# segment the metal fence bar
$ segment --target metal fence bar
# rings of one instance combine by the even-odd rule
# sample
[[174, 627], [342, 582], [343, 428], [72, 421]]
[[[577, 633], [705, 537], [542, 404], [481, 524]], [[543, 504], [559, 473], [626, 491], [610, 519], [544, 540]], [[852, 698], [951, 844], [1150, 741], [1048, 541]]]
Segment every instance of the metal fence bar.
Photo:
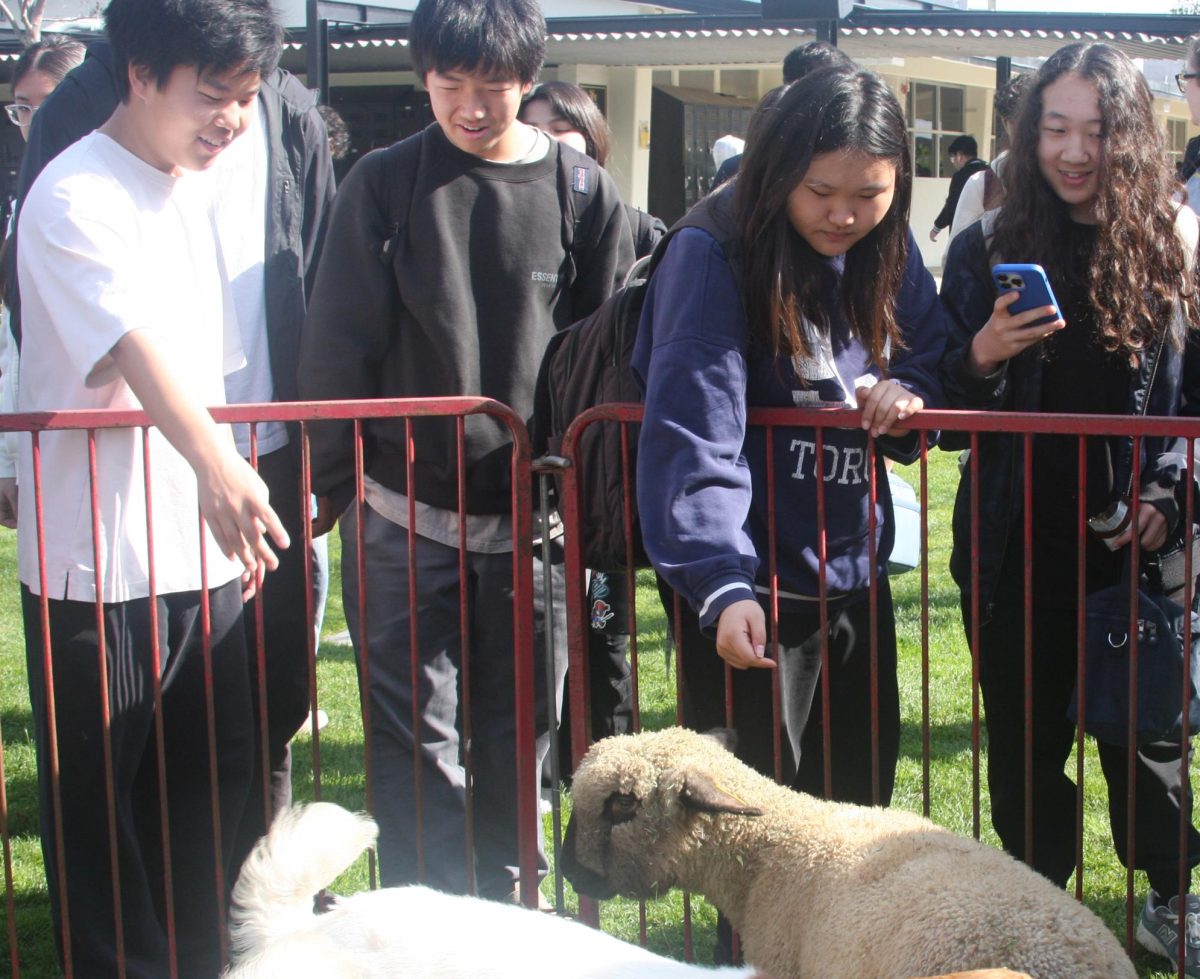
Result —
[[[99, 680], [100, 709], [102, 728], [102, 750], [105, 781], [105, 814], [108, 836], [115, 939], [118, 974], [122, 978], [126, 973], [126, 960], [121, 893], [121, 880], [117, 839], [117, 827], [109, 686], [109, 678], [103, 593], [99, 577], [96, 581], [95, 622], [97, 641], [97, 669]], [[97, 570], [102, 567], [101, 523], [97, 479], [96, 435], [94, 428], [87, 431], [87, 453], [93, 562]]]
[[[1086, 689], [1086, 530], [1087, 508], [1087, 439], [1081, 436], [1077, 440], [1077, 504], [1076, 615], [1077, 645], [1076, 666], [1079, 689]], [[1086, 698], [1080, 696], [1077, 707], [1076, 752], [1076, 875], [1075, 892], [1077, 900], [1082, 900], [1084, 885], [1083, 840]]]
[[922, 815], [928, 818], [930, 814], [931, 741], [930, 736], [930, 670], [929, 647], [930, 634], [929, 611], [928, 480], [928, 434], [922, 429], [919, 433], [919, 471], [920, 475], [919, 496], [920, 515], [919, 522], [919, 552], [921, 583], [920, 589], [921, 601], [920, 624], [921, 646], [922, 787]]
[[168, 967], [171, 979], [177, 979], [179, 971], [179, 958], [176, 911], [174, 896], [174, 872], [171, 854], [171, 835], [169, 819], [169, 793], [166, 774], [165, 727], [163, 711], [162, 668], [162, 654], [159, 629], [157, 571], [154, 555], [154, 497], [151, 472], [150, 428], [143, 426], [141, 430], [142, 457], [145, 495], [148, 567], [148, 617], [155, 724], [155, 745], [157, 757], [157, 775], [159, 790], [159, 817], [162, 853], [165, 924], [168, 946]]

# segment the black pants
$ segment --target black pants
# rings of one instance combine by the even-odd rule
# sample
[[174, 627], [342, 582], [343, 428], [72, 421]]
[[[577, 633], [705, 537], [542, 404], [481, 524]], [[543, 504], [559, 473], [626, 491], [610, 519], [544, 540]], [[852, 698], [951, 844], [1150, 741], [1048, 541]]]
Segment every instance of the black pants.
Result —
[[[384, 887], [420, 882], [453, 893], [466, 893], [470, 887], [467, 844], [470, 825], [476, 888], [481, 896], [502, 900], [519, 884], [519, 835], [532, 833], [538, 852], [538, 876], [546, 872], [542, 827], [518, 824], [512, 553], [467, 553], [466, 560], [467, 623], [462, 620], [459, 551], [419, 535], [415, 536], [417, 605], [410, 609], [408, 532], [368, 506], [363, 507], [363, 544], [365, 563], [366, 623], [359, 621], [357, 510], [352, 504], [339, 519], [342, 542], [344, 607], [370, 715], [367, 727], [372, 814], [379, 825], [379, 868]], [[548, 697], [559, 707], [566, 666], [565, 574], [561, 544], [553, 544], [551, 562], [551, 602], [546, 601], [540, 546], [534, 549], [533, 583], [535, 778], [549, 750]], [[548, 613], [553, 616], [555, 689], [547, 692], [544, 652]], [[470, 721], [471, 824], [467, 815], [464, 713]], [[415, 690], [411, 626], [415, 611], [417, 635]], [[463, 679], [465, 637], [469, 678]], [[419, 749], [414, 759], [414, 720]], [[361, 646], [365, 624], [367, 648]]]
[[[155, 713], [149, 599], [104, 606], [116, 847], [121, 932], [129, 979], [158, 979], [169, 974], [164, 852], [160, 811], [163, 793], [158, 766], [165, 770], [170, 869], [180, 976], [213, 979], [220, 969], [219, 911], [231, 886], [233, 838], [244, 808], [250, 776], [252, 728], [239, 580], [210, 591], [213, 726], [208, 724], [199, 591], [158, 597], [158, 635], [162, 691], [161, 718]], [[22, 586], [27, 658], [37, 748], [41, 839], [59, 955], [63, 958], [61, 889], [65, 885], [72, 961], [76, 976], [118, 975], [114, 888], [95, 604], [52, 599], [49, 611], [61, 811], [61, 836], [56, 817], [39, 599]], [[215, 740], [220, 846], [214, 847], [209, 736]], [[158, 757], [156, 722], [162, 720], [164, 757]], [[218, 871], [224, 874], [224, 887], [218, 892]]]
[[264, 804], [264, 791], [259, 686], [260, 667], [257, 636], [260, 601], [256, 598], [249, 601], [244, 619], [252, 689], [255, 741], [250, 796], [238, 834], [234, 866], [239, 867], [259, 837], [265, 833], [271, 816], [292, 803], [290, 740], [307, 718], [310, 704], [308, 646], [311, 623], [306, 613], [307, 585], [305, 578], [303, 524], [310, 510], [302, 496], [298, 453], [289, 446], [258, 458], [258, 473], [269, 489], [270, 502], [292, 540], [289, 549], [274, 548], [279, 559], [279, 567], [267, 575], [260, 594], [264, 641], [262, 650], [267, 708], [266, 737], [269, 788]]
[[[1074, 871], [1076, 786], [1064, 769], [1076, 737], [1075, 726], [1066, 716], [1075, 680], [1077, 651], [1076, 612], [1072, 610], [1033, 606], [1032, 750], [1032, 867], [1063, 887]], [[996, 605], [989, 622], [980, 628], [980, 669], [988, 738], [988, 771], [993, 824], [1006, 850], [1019, 859], [1025, 859], [1025, 780], [1024, 609], [1018, 605]], [[1151, 886], [1163, 896], [1175, 895], [1178, 888], [1180, 806], [1185, 807], [1191, 828], [1192, 791], [1179, 775], [1184, 746], [1176, 742], [1161, 742], [1140, 747], [1136, 756], [1134, 866], [1146, 872]], [[1126, 747], [1097, 742], [1098, 755], [1108, 788], [1111, 829], [1117, 856], [1128, 867], [1126, 811], [1129, 794]], [[1189, 869], [1200, 861], [1200, 835], [1189, 827], [1185, 863]], [[970, 604], [964, 595], [963, 618], [970, 638]]]
[[[899, 715], [894, 618], [887, 578], [878, 583], [878, 632], [879, 774], [878, 795], [873, 787], [872, 760], [870, 670], [870, 604], [867, 599], [828, 611], [832, 799], [847, 802], [888, 805], [892, 794], [899, 747]], [[814, 607], [780, 615], [779, 627], [783, 782], [798, 790], [821, 797], [825, 796], [823, 711], [820, 672], [820, 611]], [[714, 641], [700, 632], [697, 617], [684, 603], [675, 634], [678, 650], [684, 725], [699, 730], [725, 726], [725, 665], [716, 652]], [[734, 726], [738, 735], [737, 756], [764, 774], [774, 776], [774, 729], [771, 670], [731, 670]], [[673, 610], [674, 595], [660, 579], [660, 595], [667, 610]], [[773, 653], [768, 636], [768, 656]]]

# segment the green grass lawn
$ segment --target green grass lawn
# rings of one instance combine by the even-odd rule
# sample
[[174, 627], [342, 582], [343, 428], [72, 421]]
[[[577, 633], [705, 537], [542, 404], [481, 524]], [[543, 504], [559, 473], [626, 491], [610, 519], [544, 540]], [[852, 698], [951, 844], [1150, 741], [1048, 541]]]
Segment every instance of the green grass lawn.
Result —
[[[948, 574], [950, 513], [957, 476], [953, 457], [933, 453], [929, 465], [929, 620], [930, 816], [965, 836], [972, 834], [971, 663], [961, 627], [956, 590]], [[36, 778], [17, 589], [14, 534], [0, 531], [0, 575], [10, 583], [0, 594], [0, 721], [20, 975], [34, 979], [57, 976], [37, 834]], [[355, 809], [365, 807], [361, 730], [356, 677], [351, 650], [325, 641], [318, 659], [318, 699], [331, 721], [320, 735], [320, 797]], [[903, 733], [894, 806], [923, 811], [921, 613], [922, 602], [920, 572], [912, 572], [892, 579], [900, 646], [900, 679]], [[1105, 785], [1092, 752], [1085, 758], [1085, 900], [1124, 938], [1125, 873], [1114, 857], [1108, 831]], [[654, 729], [675, 722], [674, 675], [667, 672], [664, 655], [665, 621], [650, 575], [640, 576], [638, 594], [638, 671], [642, 725]], [[683, 895], [676, 893], [645, 906], [644, 921], [637, 901], [608, 901], [601, 915], [605, 929], [634, 942], [644, 932], [650, 948], [679, 958], [685, 954]], [[700, 898], [690, 901], [692, 952], [701, 963], [711, 958], [716, 913]], [[314, 797], [317, 787], [310, 740], [306, 734], [295, 743], [295, 792], [300, 800]], [[331, 540], [335, 580], [325, 621], [325, 639], [344, 628], [337, 578], [339, 550]], [[369, 886], [366, 857], [338, 881], [334, 889], [346, 893]], [[988, 819], [986, 776], [980, 760], [981, 839], [996, 844]], [[1161, 962], [1137, 951], [1139, 976], [1166, 979], [1174, 974], [1158, 969]], [[0, 969], [10, 962], [8, 909], [0, 942]], [[917, 466], [903, 472], [915, 486], [920, 478]], [[550, 877], [542, 888], [553, 901], [554, 885]], [[568, 884], [566, 891], [568, 909], [577, 906]], [[1137, 880], [1138, 895], [1145, 894], [1145, 880]], [[563, 796], [564, 815], [569, 809], [569, 796]]]

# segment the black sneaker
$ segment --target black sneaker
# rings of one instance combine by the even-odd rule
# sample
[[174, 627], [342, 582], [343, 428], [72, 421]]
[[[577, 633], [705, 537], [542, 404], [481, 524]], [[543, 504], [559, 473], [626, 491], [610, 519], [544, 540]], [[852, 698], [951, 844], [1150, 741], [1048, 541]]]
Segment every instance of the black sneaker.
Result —
[[[1170, 960], [1177, 971], [1178, 967], [1177, 957], [1179, 933], [1179, 896], [1174, 896], [1165, 905], [1157, 892], [1150, 890], [1139, 920], [1136, 935], [1138, 943], [1147, 950]], [[1185, 976], [1200, 977], [1200, 897], [1190, 894], [1186, 898], [1186, 910], [1184, 916], [1185, 948]]]

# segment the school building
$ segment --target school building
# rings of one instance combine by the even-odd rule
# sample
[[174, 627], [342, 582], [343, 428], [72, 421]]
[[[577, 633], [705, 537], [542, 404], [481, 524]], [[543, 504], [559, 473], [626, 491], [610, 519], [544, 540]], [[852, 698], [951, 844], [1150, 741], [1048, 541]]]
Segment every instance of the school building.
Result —
[[[915, 169], [912, 222], [927, 265], [940, 266], [947, 237], [931, 244], [926, 232], [945, 199], [952, 170], [946, 147], [963, 132], [976, 137], [984, 160], [996, 154], [992, 99], [998, 77], [1035, 68], [1039, 60], [1065, 44], [1088, 39], [1111, 43], [1138, 61], [1152, 87], [1171, 164], [1181, 159], [1187, 139], [1198, 133], [1173, 77], [1186, 58], [1189, 34], [1200, 34], [1200, 16], [1012, 13], [966, 10], [966, 0], [872, 0], [869, 4], [838, 0], [671, 0], [670, 5], [627, 0], [541, 0], [549, 28], [544, 78], [575, 82], [591, 93], [609, 120], [613, 141], [608, 167], [625, 199], [671, 222], [708, 190], [714, 171], [711, 144], [726, 132], [740, 136], [759, 97], [782, 81], [781, 61], [790, 49], [811, 39], [833, 37], [846, 54], [885, 77], [906, 111]], [[283, 65], [323, 92], [349, 125], [354, 149], [344, 168], [371, 148], [387, 145], [432, 121], [427, 99], [408, 59], [406, 32], [415, 0], [377, 0], [369, 5], [331, 0], [288, 0], [277, 5], [290, 32]], [[49, 0], [46, 27], [95, 36], [100, 24], [72, 8], [95, 8], [84, 0]], [[19, 135], [11, 126], [0, 138], [0, 168], [11, 169], [19, 158]], [[0, 72], [20, 48], [0, 35]]]

